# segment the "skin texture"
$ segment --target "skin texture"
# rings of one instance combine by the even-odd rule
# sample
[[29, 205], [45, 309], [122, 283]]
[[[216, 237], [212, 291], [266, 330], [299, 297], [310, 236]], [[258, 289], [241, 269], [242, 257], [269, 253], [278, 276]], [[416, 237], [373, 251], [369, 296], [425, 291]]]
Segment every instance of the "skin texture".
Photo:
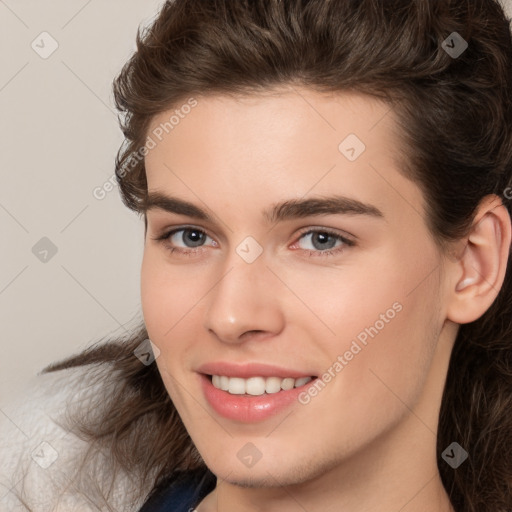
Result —
[[[450, 257], [441, 253], [426, 226], [423, 195], [417, 185], [400, 174], [398, 159], [400, 142], [392, 112], [382, 102], [356, 93], [328, 95], [301, 88], [283, 87], [262, 95], [236, 98], [224, 96], [198, 97], [198, 105], [146, 155], [148, 189], [193, 202], [214, 217], [212, 222], [149, 208], [141, 280], [143, 313], [150, 338], [161, 352], [156, 361], [167, 389], [205, 463], [218, 477], [217, 487], [200, 505], [198, 511], [400, 511], [453, 511], [440, 480], [436, 460], [436, 435], [442, 392], [458, 323], [470, 322], [483, 314], [493, 301], [503, 281], [510, 238], [510, 218], [497, 197], [489, 196], [479, 208], [471, 235], [453, 246]], [[254, 362], [273, 364], [321, 376], [366, 328], [373, 325], [397, 302], [402, 308], [307, 405], [295, 403], [277, 416], [250, 425], [219, 417], [204, 398], [195, 369], [209, 361]], [[377, 207], [384, 216], [333, 214], [292, 219], [273, 224], [264, 219], [262, 210], [284, 200], [328, 196], [337, 193]], [[334, 239], [329, 248], [344, 250], [325, 256], [305, 228], [329, 229], [356, 242], [352, 247]], [[352, 132], [367, 146], [355, 161], [349, 161], [337, 146]], [[187, 232], [180, 232], [164, 242], [154, 238], [182, 226], [202, 229], [208, 235], [196, 250]], [[249, 235], [264, 249], [261, 255], [249, 265], [235, 249]], [[253, 467], [246, 467], [236, 455], [250, 441], [263, 455]], [[172, 109], [154, 118], [150, 131], [169, 118]], [[170, 247], [188, 250], [190, 254], [170, 253]]]

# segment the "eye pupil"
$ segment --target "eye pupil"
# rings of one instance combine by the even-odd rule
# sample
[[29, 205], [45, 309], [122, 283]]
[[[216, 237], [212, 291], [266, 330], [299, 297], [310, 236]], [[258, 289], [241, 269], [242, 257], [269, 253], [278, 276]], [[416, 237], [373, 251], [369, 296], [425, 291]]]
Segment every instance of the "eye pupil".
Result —
[[200, 245], [204, 238], [204, 234], [200, 231], [196, 230], [187, 230], [183, 233], [187, 233], [187, 237], [188, 241], [193, 243], [194, 244]]
[[[316, 232], [318, 233], [313, 233], [312, 242], [316, 249], [325, 249], [328, 244], [329, 246], [329, 238], [332, 238], [331, 246], [327, 248], [332, 248], [336, 245], [336, 241], [335, 237], [332, 237], [329, 233], [321, 232]], [[316, 246], [316, 241], [320, 242], [319, 243], [319, 247]]]

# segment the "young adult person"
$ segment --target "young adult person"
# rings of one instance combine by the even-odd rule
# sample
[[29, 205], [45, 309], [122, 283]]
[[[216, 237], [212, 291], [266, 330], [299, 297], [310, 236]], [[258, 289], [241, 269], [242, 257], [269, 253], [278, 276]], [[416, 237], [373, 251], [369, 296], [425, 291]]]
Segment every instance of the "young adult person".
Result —
[[[125, 141], [116, 161], [116, 172], [124, 203], [144, 217], [145, 229], [141, 285], [144, 325], [128, 339], [107, 342], [45, 369], [65, 382], [74, 378], [78, 398], [66, 405], [64, 429], [84, 443], [54, 471], [61, 504], [107, 510], [230, 512], [328, 510], [360, 511], [504, 512], [512, 508], [512, 280], [510, 268], [512, 173], [512, 45], [509, 21], [496, 0], [393, 1], [299, 0], [177, 0], [165, 3], [155, 21], [137, 37], [137, 51], [113, 83]], [[28, 509], [36, 491], [20, 496]]]

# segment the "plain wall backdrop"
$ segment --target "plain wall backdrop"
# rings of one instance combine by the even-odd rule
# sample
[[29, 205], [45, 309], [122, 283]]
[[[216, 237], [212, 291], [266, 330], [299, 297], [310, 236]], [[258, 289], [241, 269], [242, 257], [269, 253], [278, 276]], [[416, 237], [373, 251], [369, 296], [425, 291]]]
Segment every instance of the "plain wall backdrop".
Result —
[[[122, 333], [142, 320], [140, 304], [139, 277], [143, 246], [143, 221], [123, 205], [116, 187], [101, 199], [94, 198], [93, 190], [108, 183], [114, 172], [114, 158], [123, 139], [112, 100], [111, 82], [135, 48], [135, 37], [138, 26], [150, 22], [164, 0], [0, 0], [0, 141], [0, 219], [1, 241], [0, 291], [1, 339], [0, 376], [0, 404], [12, 400], [44, 366], [80, 350], [109, 334]], [[512, 0], [503, 0], [511, 17]]]
[[155, 0], [1, 0], [0, 5], [0, 145], [0, 228], [1, 232], [0, 309], [2, 332], [0, 366], [0, 404], [14, 395], [45, 365], [78, 351], [109, 333], [122, 332], [143, 318], [140, 311], [139, 271], [143, 246], [143, 221], [123, 205], [116, 185], [101, 201], [94, 197], [93, 190], [111, 179], [114, 172], [114, 158], [123, 139], [112, 98], [112, 80], [135, 49], [135, 38], [138, 25], [150, 23], [163, 1]]

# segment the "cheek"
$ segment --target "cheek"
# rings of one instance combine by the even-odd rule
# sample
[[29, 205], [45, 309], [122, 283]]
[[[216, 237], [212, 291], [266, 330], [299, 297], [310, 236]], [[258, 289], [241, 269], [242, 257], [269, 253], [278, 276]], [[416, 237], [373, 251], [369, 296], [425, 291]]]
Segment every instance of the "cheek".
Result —
[[[186, 401], [186, 396], [182, 396], [183, 382], [183, 372], [186, 368], [186, 352], [192, 348], [185, 337], [180, 336], [189, 319], [196, 311], [194, 307], [198, 302], [200, 280], [186, 279], [178, 266], [170, 265], [157, 250], [145, 249], [141, 270], [141, 302], [143, 315], [149, 338], [160, 349], [160, 355], [156, 360], [157, 367], [167, 390], [177, 407]], [[183, 340], [182, 347], [179, 340]]]
[[427, 375], [442, 321], [438, 306], [439, 285], [433, 263], [401, 265], [392, 262], [401, 261], [395, 257], [388, 257], [388, 266], [383, 263], [366, 266], [364, 273], [348, 272], [340, 279], [329, 284], [322, 282], [320, 289], [325, 293], [320, 293], [318, 287], [308, 297], [308, 302], [335, 334], [322, 336], [330, 365], [341, 363], [331, 370], [337, 375], [335, 386], [344, 403], [351, 403], [354, 411], [364, 403], [366, 408], [371, 402], [374, 411], [403, 407], [401, 400], [407, 403], [413, 403], [420, 393]]
[[192, 274], [188, 279], [187, 274], [191, 272], [185, 266], [170, 265], [158, 251], [149, 249], [144, 252], [141, 273], [141, 301], [143, 314], [148, 332], [154, 339], [162, 341], [172, 337], [173, 331], [177, 325], [195, 313], [195, 308], [205, 294], [203, 281]]
[[207, 273], [201, 273], [195, 265], [182, 265], [170, 264], [159, 250], [145, 250], [141, 270], [141, 301], [144, 320], [149, 338], [159, 348], [161, 355], [156, 360], [158, 368], [169, 394], [179, 403], [186, 402], [185, 397], [179, 398], [183, 391], [183, 381], [188, 378], [192, 356], [199, 352], [204, 355], [205, 348], [200, 346], [203, 336], [204, 315], [209, 291], [213, 285]]
[[160, 339], [160, 332], [165, 328], [162, 324], [164, 317], [164, 312], [168, 307], [167, 303], [168, 295], [165, 291], [168, 285], [165, 282], [166, 278], [159, 262], [152, 258], [149, 252], [145, 251], [142, 264], [141, 277], [141, 302], [144, 319], [150, 339], [154, 342]]

